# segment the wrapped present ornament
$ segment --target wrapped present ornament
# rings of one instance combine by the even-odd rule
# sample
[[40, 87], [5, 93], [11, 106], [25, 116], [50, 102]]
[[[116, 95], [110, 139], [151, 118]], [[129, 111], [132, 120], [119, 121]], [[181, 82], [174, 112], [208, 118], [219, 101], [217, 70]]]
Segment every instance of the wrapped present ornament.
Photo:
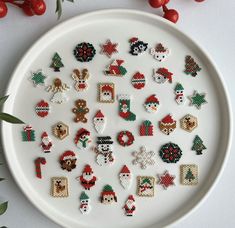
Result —
[[151, 122], [152, 121], [146, 120], [141, 124], [141, 125], [139, 129], [139, 132], [140, 136], [153, 136], [153, 126]]
[[32, 129], [32, 126], [28, 125], [24, 127], [22, 133], [22, 141], [35, 141], [35, 130]]

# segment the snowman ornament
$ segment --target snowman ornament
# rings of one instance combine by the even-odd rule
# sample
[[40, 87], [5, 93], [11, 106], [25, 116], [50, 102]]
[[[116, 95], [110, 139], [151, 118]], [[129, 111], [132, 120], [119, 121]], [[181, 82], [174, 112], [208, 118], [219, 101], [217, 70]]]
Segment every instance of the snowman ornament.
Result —
[[154, 95], [149, 96], [145, 101], [144, 106], [147, 112], [152, 113], [156, 113], [160, 104], [158, 98], [157, 99], [156, 95], [152, 94]]
[[82, 214], [87, 214], [91, 211], [91, 207], [89, 203], [90, 203], [90, 200], [88, 195], [83, 191], [80, 196], [80, 210]]
[[182, 85], [183, 84], [178, 83], [177, 84], [174, 90], [175, 92], [176, 98], [175, 96], [175, 101], [176, 101], [178, 105], [183, 105], [185, 103], [184, 88]]
[[88, 148], [90, 143], [92, 142], [90, 138], [90, 132], [87, 130], [83, 128], [79, 129], [81, 130], [78, 130], [76, 135], [74, 141], [76, 145], [79, 149], [86, 149]]

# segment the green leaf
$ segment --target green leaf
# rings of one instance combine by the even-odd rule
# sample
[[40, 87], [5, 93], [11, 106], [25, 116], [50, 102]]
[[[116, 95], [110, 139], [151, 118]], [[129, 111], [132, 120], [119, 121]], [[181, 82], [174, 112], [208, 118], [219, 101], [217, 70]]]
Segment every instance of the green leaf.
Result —
[[2, 97], [0, 97], [0, 106], [4, 104], [7, 99], [8, 99], [9, 95]]
[[3, 227], [0, 227], [1, 228], [8, 228], [5, 226], [1, 226]]
[[0, 113], [0, 120], [2, 120], [10, 123], [17, 124], [24, 124], [24, 122], [16, 117], [13, 116], [9, 114], [5, 113]]
[[4, 214], [6, 211], [8, 206], [8, 202], [3, 202], [5, 203], [0, 204], [0, 215]]
[[74, 3], [74, 0], [66, 0], [73, 3]]
[[62, 9], [61, 0], [57, 0], [56, 7], [56, 11], [54, 11], [58, 14], [58, 18], [57, 19], [59, 20], [62, 14]]
[[0, 178], [0, 182], [1, 181], [5, 180], [5, 178]]

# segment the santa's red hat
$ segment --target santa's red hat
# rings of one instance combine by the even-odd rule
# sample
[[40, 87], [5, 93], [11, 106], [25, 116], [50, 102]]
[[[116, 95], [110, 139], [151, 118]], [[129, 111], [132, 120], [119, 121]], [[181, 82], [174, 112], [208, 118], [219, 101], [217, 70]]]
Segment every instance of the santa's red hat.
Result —
[[83, 171], [83, 173], [93, 173], [93, 171], [91, 167], [89, 166], [91, 165], [86, 165]]
[[152, 95], [145, 100], [145, 104], [150, 103], [155, 103], [159, 104], [159, 101], [157, 97], [155, 96], [157, 95]]
[[45, 138], [49, 137], [48, 136], [47, 132], [43, 132], [41, 136], [41, 139]]
[[104, 118], [104, 114], [100, 111], [102, 110], [98, 110], [96, 114], [95, 113], [95, 118]]
[[75, 144], [77, 144], [77, 143], [81, 137], [81, 136], [86, 135], [90, 136], [90, 132], [87, 130], [83, 128], [82, 128], [78, 130], [76, 136], [74, 140]]
[[157, 52], [166, 52], [167, 50], [168, 49], [164, 48], [164, 46], [160, 43], [156, 45], [155, 50]]
[[113, 91], [113, 87], [109, 85], [104, 85], [103, 87], [102, 85], [101, 91], [103, 92], [104, 91], [108, 91], [112, 92]]
[[175, 123], [177, 121], [173, 120], [173, 119], [171, 115], [169, 113], [168, 115], [164, 117], [161, 121], [164, 125], [165, 124], [170, 125]]
[[126, 165], [124, 165], [121, 170], [120, 173], [130, 173], [130, 171]]
[[128, 41], [132, 44], [133, 44], [137, 42], [138, 40], [138, 38], [137, 37], [133, 37]]
[[156, 74], [157, 74], [161, 75], [165, 77], [169, 80], [170, 84], [172, 81], [172, 77], [173, 73], [169, 72], [168, 69], [164, 68], [158, 68], [158, 71], [157, 69]]
[[129, 195], [128, 198], [128, 200], [134, 201], [135, 203], [135, 200], [133, 196], [134, 195]]
[[69, 159], [75, 159], [76, 157], [75, 153], [72, 151], [66, 151], [60, 156], [60, 160], [63, 161]]

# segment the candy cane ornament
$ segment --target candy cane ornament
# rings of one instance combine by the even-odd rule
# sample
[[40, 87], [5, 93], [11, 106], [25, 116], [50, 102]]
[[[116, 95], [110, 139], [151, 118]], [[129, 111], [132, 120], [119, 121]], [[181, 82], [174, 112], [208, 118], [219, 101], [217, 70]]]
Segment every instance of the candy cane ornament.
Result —
[[46, 163], [46, 159], [43, 157], [39, 157], [35, 160], [35, 164], [36, 176], [41, 179], [42, 178], [41, 169], [41, 165], [45, 165]]

